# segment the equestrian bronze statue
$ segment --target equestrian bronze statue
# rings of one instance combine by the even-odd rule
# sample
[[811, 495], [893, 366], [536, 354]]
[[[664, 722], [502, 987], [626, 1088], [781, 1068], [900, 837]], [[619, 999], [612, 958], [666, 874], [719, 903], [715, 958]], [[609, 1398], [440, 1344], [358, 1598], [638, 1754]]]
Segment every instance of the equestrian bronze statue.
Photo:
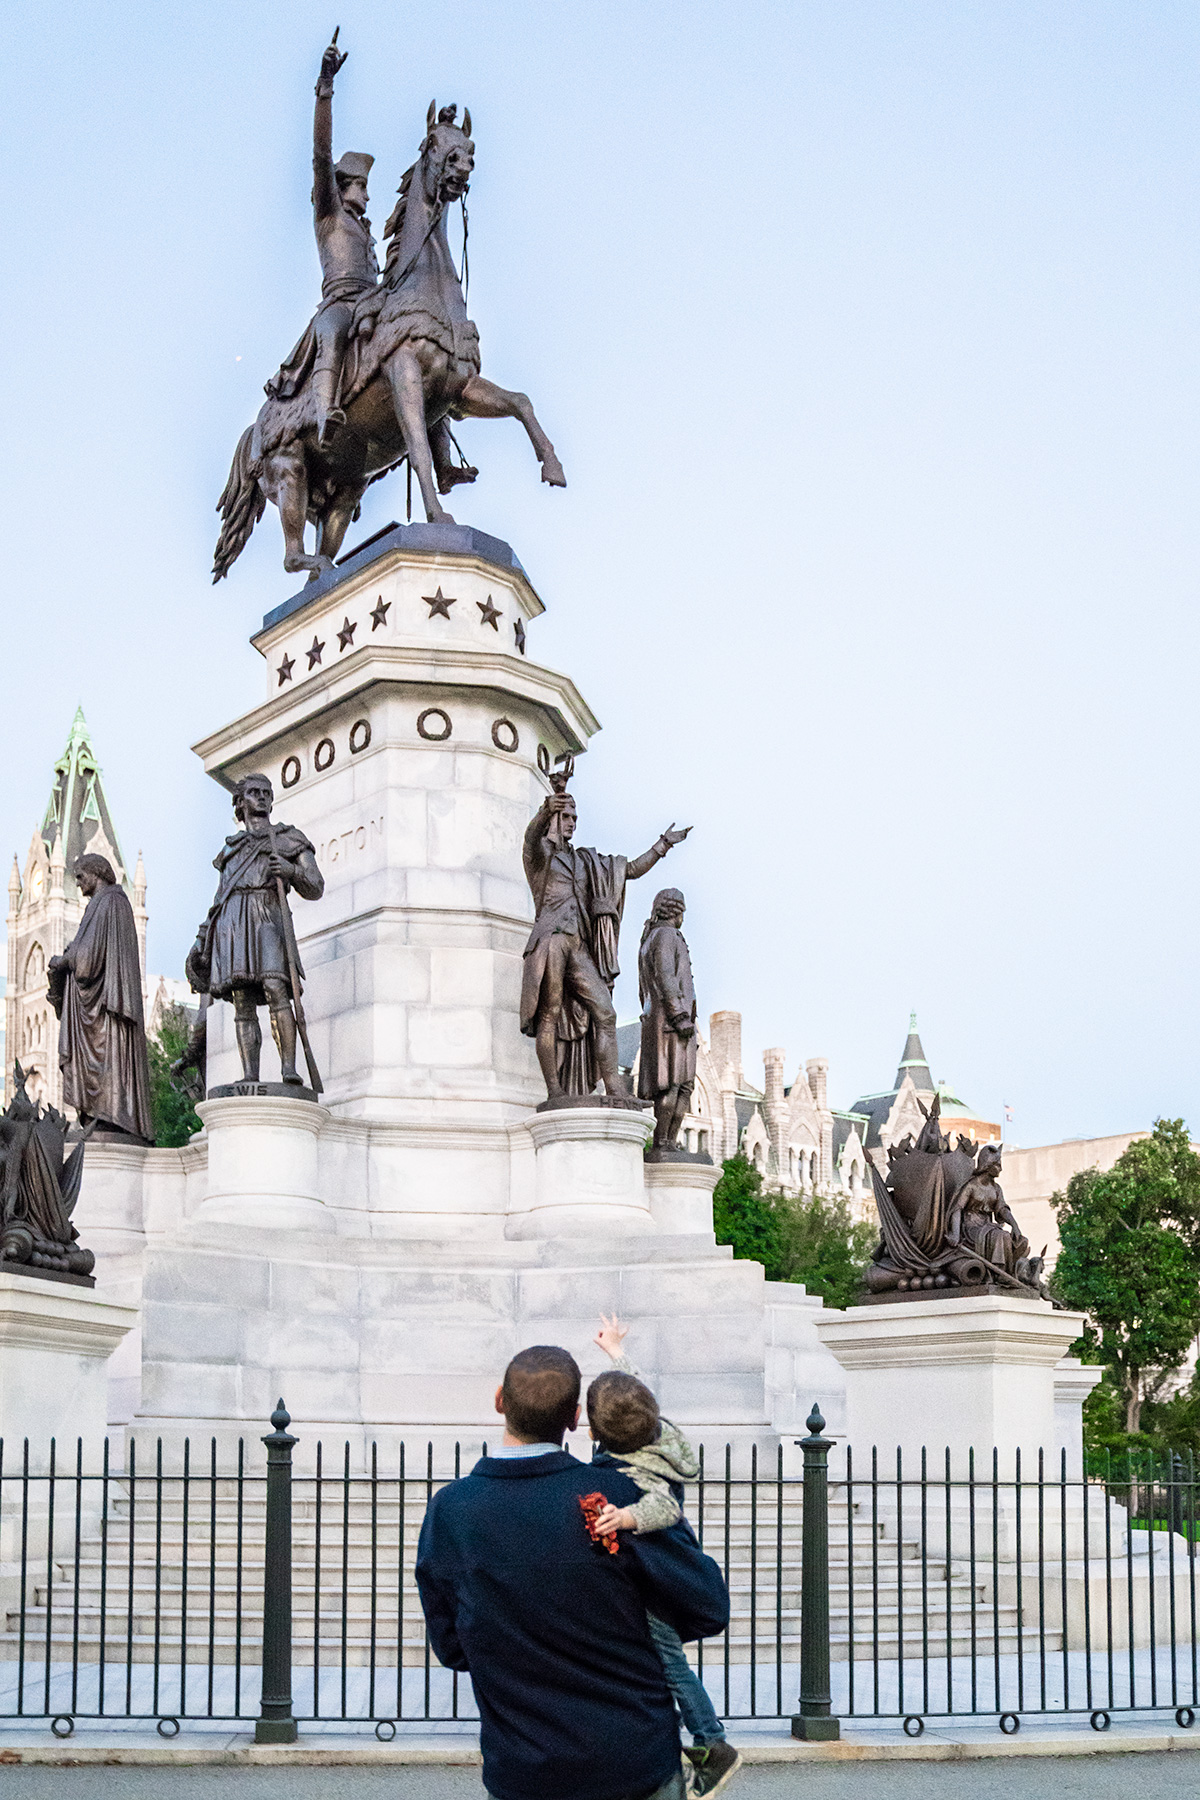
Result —
[[[478, 332], [470, 318], [447, 238], [447, 211], [466, 196], [475, 162], [469, 112], [456, 124], [457, 107], [430, 105], [418, 159], [405, 174], [384, 234], [389, 250], [379, 279], [367, 207], [367, 180], [374, 158], [351, 151], [334, 163], [332, 155], [332, 96], [335, 77], [345, 59], [335, 36], [322, 60], [314, 122], [314, 223], [323, 275], [321, 303], [298, 345], [266, 387], [268, 400], [238, 442], [227, 483], [218, 503], [222, 526], [214, 557], [214, 582], [227, 575], [270, 499], [279, 511], [285, 538], [285, 570], [328, 571], [369, 484], [407, 461], [430, 523], [454, 523], [437, 498], [478, 473], [455, 455], [449, 420], [514, 417], [524, 425], [549, 486], [566, 486], [561, 465], [526, 396], [500, 387], [481, 376]], [[305, 552], [306, 523], [316, 526], [315, 554]]]

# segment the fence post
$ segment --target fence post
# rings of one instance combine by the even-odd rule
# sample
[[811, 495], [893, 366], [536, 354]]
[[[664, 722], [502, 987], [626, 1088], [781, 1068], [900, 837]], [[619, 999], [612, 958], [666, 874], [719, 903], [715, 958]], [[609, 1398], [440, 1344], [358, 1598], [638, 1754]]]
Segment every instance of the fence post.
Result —
[[1170, 1483], [1169, 1496], [1169, 1525], [1172, 1532], [1182, 1536], [1186, 1535], [1183, 1492], [1184, 1474], [1184, 1463], [1181, 1453], [1175, 1452], [1168, 1458], [1169, 1479]]
[[822, 1436], [825, 1422], [815, 1402], [806, 1423], [810, 1435], [798, 1442], [804, 1453], [801, 1593], [801, 1661], [799, 1713], [791, 1719], [792, 1736], [808, 1740], [834, 1740], [840, 1737], [839, 1721], [831, 1715], [829, 1613], [828, 1458], [831, 1442]]
[[275, 1430], [263, 1438], [267, 1453], [262, 1662], [261, 1718], [255, 1724], [255, 1743], [286, 1744], [295, 1742], [299, 1731], [293, 1714], [292, 1685], [292, 1571], [291, 1452], [298, 1440], [287, 1432], [291, 1419], [281, 1398], [270, 1420]]

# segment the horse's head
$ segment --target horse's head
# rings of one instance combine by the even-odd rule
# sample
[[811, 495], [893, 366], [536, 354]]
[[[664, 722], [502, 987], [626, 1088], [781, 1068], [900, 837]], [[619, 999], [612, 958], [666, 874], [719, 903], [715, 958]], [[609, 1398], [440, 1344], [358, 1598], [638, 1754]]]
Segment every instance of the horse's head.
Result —
[[474, 145], [471, 139], [471, 121], [469, 109], [465, 110], [461, 127], [456, 123], [457, 105], [451, 105], [438, 110], [435, 101], [430, 101], [427, 117], [427, 135], [421, 147], [421, 168], [425, 194], [428, 200], [446, 204], [462, 198], [467, 193], [474, 164]]

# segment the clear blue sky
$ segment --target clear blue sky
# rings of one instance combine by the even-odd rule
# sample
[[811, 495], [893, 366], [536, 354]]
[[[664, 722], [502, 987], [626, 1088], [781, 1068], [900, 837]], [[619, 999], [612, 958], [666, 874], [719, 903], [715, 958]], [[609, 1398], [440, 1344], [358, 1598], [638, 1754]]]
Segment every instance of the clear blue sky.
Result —
[[[467, 424], [460, 435], [482, 475], [456, 514], [511, 541], [549, 605], [530, 651], [574, 675], [606, 726], [577, 777], [582, 841], [634, 853], [672, 818], [697, 828], [671, 867], [687, 894], [702, 1008], [743, 1010], [750, 1071], [763, 1044], [829, 1057], [835, 1103], [889, 1082], [915, 1005], [933, 1068], [985, 1114], [1013, 1102], [1017, 1142], [1137, 1128], [1162, 1111], [1199, 1126], [1196, 764], [1200, 10], [1173, 3], [869, 3], [364, 5], [68, 3], [22, 18], [6, 36], [4, 345], [5, 657], [0, 843], [24, 851], [78, 700], [93, 726], [127, 853], [147, 857], [153, 967], [175, 971], [208, 900], [228, 807], [187, 746], [261, 697], [259, 659], [245, 641], [264, 611], [292, 592], [271, 511], [226, 584], [208, 586], [216, 502], [236, 440], [319, 291], [308, 204], [312, 83], [333, 24], [350, 52], [336, 96], [336, 147], [371, 150], [376, 229], [419, 139], [429, 97], [471, 105], [476, 139], [471, 298], [488, 375], [529, 391], [565, 462], [568, 491], [545, 490], [516, 424]], [[361, 532], [403, 515], [397, 480], [371, 489]]]

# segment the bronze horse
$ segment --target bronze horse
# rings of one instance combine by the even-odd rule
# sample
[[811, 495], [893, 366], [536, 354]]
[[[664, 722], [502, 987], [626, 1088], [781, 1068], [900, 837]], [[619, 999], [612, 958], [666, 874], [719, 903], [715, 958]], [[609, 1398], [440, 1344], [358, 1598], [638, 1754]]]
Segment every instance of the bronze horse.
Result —
[[[429, 522], [454, 523], [437, 498], [459, 482], [474, 481], [477, 470], [453, 461], [448, 419], [516, 417], [524, 425], [548, 485], [566, 486], [561, 464], [526, 395], [501, 388], [480, 375], [479, 343], [449, 249], [446, 227], [448, 206], [465, 196], [475, 161], [469, 111], [458, 127], [455, 106], [440, 110], [431, 101], [419, 159], [406, 173], [384, 235], [390, 246], [380, 285], [357, 302], [337, 401], [347, 420], [330, 441], [318, 444], [315, 402], [309, 381], [292, 391], [276, 377], [255, 423], [241, 435], [218, 507], [223, 522], [214, 557], [214, 582], [228, 573], [270, 500], [278, 507], [285, 538], [285, 570], [312, 570], [312, 579], [331, 566], [368, 485], [407, 460], [416, 476]], [[304, 528], [310, 520], [317, 528], [315, 555], [304, 551]]]

